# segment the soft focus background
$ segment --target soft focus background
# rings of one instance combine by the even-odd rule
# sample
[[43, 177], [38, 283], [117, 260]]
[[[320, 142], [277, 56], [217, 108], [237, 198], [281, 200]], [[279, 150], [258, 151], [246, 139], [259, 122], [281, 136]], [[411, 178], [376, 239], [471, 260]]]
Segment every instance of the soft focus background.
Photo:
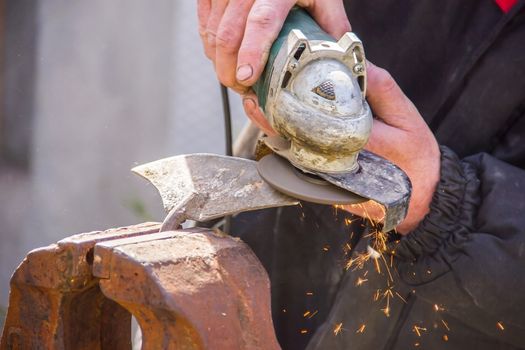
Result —
[[[220, 91], [211, 65], [204, 56], [197, 30], [196, 1], [148, 0], [34, 0], [0, 0], [0, 305], [7, 305], [10, 275], [29, 250], [52, 243], [62, 238], [76, 233], [132, 224], [148, 220], [162, 220], [163, 214], [155, 189], [129, 171], [134, 165], [181, 153], [200, 152], [224, 153], [224, 132]], [[238, 97], [230, 93], [234, 123], [234, 134], [238, 133], [245, 121]]]

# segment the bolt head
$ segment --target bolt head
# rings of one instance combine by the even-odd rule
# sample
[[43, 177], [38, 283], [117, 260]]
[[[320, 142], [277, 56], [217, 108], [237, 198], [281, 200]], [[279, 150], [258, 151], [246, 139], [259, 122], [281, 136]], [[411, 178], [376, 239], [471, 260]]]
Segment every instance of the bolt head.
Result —
[[357, 64], [353, 67], [353, 69], [354, 73], [359, 74], [360, 74], [364, 72], [364, 68], [363, 64], [359, 63]]

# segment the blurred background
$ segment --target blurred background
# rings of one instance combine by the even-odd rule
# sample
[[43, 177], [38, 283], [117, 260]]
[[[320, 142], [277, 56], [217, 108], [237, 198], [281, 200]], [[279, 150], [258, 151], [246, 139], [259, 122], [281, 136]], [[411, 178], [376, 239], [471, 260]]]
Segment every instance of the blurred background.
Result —
[[[154, 189], [143, 180], [130, 173], [130, 168], [138, 164], [181, 153], [203, 152], [224, 153], [224, 131], [220, 91], [211, 63], [204, 57], [197, 28], [196, 1], [154, 0], [80, 0], [0, 0], [0, 305], [7, 306], [10, 275], [29, 250], [46, 245], [73, 234], [163, 218], [160, 199]], [[238, 96], [230, 92], [235, 136], [246, 122]]]

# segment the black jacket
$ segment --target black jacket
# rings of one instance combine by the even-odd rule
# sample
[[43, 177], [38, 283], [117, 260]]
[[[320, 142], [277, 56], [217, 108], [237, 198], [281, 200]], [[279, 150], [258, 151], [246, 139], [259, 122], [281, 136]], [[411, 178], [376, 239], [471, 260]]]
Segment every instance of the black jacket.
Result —
[[[525, 349], [525, 1], [521, 0], [506, 16], [492, 0], [374, 0], [352, 0], [347, 8], [353, 29], [364, 42], [367, 58], [390, 72], [430, 125], [442, 147], [441, 178], [431, 206], [431, 211], [415, 231], [402, 238], [392, 235], [388, 254], [376, 261], [372, 259], [361, 269], [344, 269], [348, 260], [367, 250], [370, 238], [365, 234], [363, 221], [332, 207], [304, 203], [300, 208], [282, 208], [242, 214], [234, 220], [233, 231], [251, 246], [268, 270], [272, 283], [272, 309], [278, 337], [283, 349], [467, 349]], [[416, 157], [418, 150], [406, 150]]]

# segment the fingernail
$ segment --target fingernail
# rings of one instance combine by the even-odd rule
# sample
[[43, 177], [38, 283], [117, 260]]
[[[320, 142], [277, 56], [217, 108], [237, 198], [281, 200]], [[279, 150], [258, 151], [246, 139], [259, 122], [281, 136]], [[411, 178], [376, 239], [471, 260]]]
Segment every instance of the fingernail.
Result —
[[243, 65], [242, 65], [237, 68], [236, 77], [237, 80], [240, 81], [244, 81], [248, 79], [252, 76], [253, 72], [251, 65], [247, 64]]
[[246, 110], [250, 110], [251, 111], [255, 109], [256, 108], [256, 104], [254, 100], [251, 98], [244, 98], [243, 101], [243, 105]]

